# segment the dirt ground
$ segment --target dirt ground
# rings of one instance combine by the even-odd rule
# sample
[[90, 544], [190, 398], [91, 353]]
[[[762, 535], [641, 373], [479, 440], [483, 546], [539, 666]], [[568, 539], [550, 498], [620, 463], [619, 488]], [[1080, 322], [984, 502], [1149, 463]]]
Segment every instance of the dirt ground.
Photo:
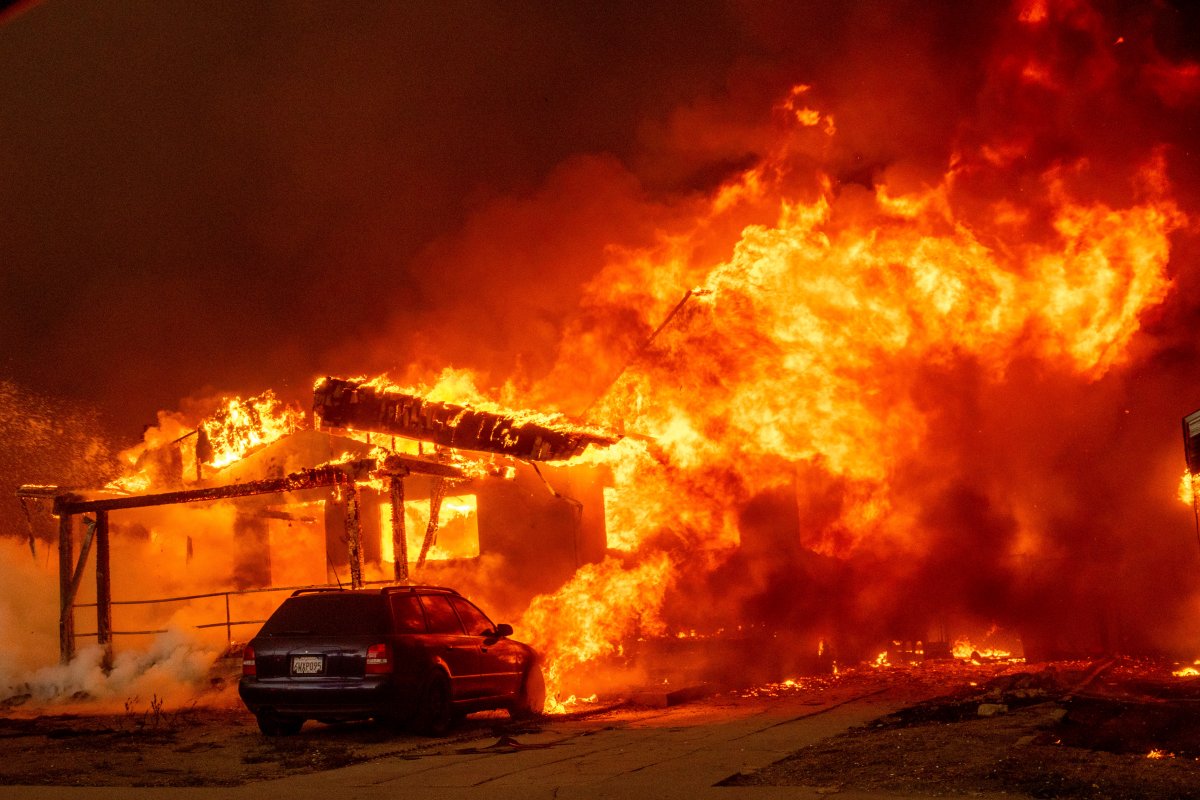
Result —
[[[719, 692], [687, 703], [675, 714], [699, 725], [720, 723], [733, 706], [769, 708], [783, 697], [815, 708], [860, 697], [938, 697], [914, 704], [896, 703], [897, 711], [803, 749], [763, 770], [729, 776], [721, 785], [818, 787], [828, 795], [857, 790], [934, 796], [986, 792], [1041, 798], [1150, 799], [1200, 798], [1200, 677], [1173, 677], [1170, 663], [1110, 661], [1034, 665], [995, 663], [930, 662], [919, 666], [850, 670], [839, 675]], [[120, 714], [38, 714], [14, 705], [0, 721], [0, 784], [78, 786], [234, 786], [384, 758], [414, 758], [495, 736], [497, 747], [544, 728], [564, 723], [562, 716], [516, 724], [502, 712], [471, 716], [447, 739], [400, 735], [370, 723], [323, 725], [310, 722], [296, 737], [264, 738], [249, 715], [228, 691], [216, 706], [169, 708], [133, 700]], [[615, 699], [571, 718], [570, 725], [600, 729], [646, 712], [645, 706]]]
[[1200, 797], [1200, 677], [1174, 677], [1169, 663], [1108, 660], [1096, 663], [1088, 662], [1011, 667], [987, 681], [969, 680], [940, 698], [920, 703], [804, 749], [754, 774], [732, 776], [723, 785], [822, 786], [831, 794], [846, 789], [938, 795], [989, 792], [1031, 797], [1100, 800], [1168, 800]]
[[516, 736], [526, 729], [503, 713], [472, 715], [449, 736], [438, 739], [400, 734], [369, 722], [325, 726], [311, 721], [297, 737], [263, 737], [252, 715], [232, 702], [223, 707], [187, 707], [169, 710], [140, 703], [121, 714], [57, 714], [0, 720], [0, 785], [121, 786], [233, 786], [309, 772], [327, 770], [384, 757], [417, 758], [424, 752], [457, 739], [472, 740], [484, 735]]

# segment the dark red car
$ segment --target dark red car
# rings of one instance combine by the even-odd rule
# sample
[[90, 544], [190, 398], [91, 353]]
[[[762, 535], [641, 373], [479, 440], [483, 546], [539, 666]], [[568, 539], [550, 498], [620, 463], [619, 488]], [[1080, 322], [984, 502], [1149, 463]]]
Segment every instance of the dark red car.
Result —
[[392, 586], [367, 590], [314, 589], [297, 591], [284, 601], [245, 648], [239, 694], [266, 735], [296, 734], [306, 720], [333, 721], [373, 718], [392, 724], [408, 724], [425, 733], [444, 734], [458, 717], [475, 710], [505, 708], [515, 717], [541, 713], [546, 692], [536, 653], [527, 645], [510, 639], [511, 625], [494, 625], [480, 609], [451, 589], [429, 586]]

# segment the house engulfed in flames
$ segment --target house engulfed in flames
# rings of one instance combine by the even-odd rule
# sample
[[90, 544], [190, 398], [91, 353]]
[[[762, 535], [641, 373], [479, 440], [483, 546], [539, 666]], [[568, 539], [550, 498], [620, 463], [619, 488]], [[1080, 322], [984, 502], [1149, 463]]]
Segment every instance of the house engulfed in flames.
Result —
[[[47, 505], [59, 521], [61, 614], [60, 649], [64, 662], [73, 657], [77, 639], [93, 635], [111, 652], [114, 635], [155, 633], [167, 620], [180, 623], [179, 601], [225, 600], [225, 620], [207, 623], [184, 614], [196, 626], [222, 629], [231, 642], [261, 620], [281, 595], [264, 592], [240, 614], [230, 612], [230, 597], [254, 599], [257, 590], [300, 585], [350, 585], [405, 580], [452, 581], [491, 602], [498, 613], [513, 613], [538, 593], [555, 590], [583, 564], [599, 561], [605, 555], [604, 468], [570, 462], [591, 446], [610, 446], [619, 438], [535, 413], [488, 410], [432, 401], [377, 382], [324, 378], [314, 387], [313, 426], [268, 394], [248, 402], [231, 401], [221, 414], [189, 431], [140, 452], [133, 473], [101, 490], [78, 491], [56, 486], [23, 486], [18, 493], [23, 501]], [[175, 595], [175, 605], [113, 597], [114, 571], [142, 597]], [[77, 609], [95, 605], [97, 626], [93, 634], [76, 632]], [[83, 579], [94, 549], [95, 599]], [[115, 630], [112, 605], [122, 605], [120, 626], [155, 630]], [[152, 564], [140, 563], [151, 552]]]

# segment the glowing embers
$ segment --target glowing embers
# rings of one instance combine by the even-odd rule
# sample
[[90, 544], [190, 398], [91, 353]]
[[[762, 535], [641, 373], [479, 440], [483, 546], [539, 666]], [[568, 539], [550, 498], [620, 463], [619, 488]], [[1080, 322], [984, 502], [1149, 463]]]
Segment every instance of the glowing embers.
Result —
[[954, 643], [953, 656], [958, 659], [968, 660], [976, 663], [980, 663], [985, 660], [1009, 660], [1013, 658], [1013, 654], [1009, 651], [998, 648], [978, 646], [971, 643], [969, 639], [960, 638]]
[[1196, 659], [1192, 665], [1180, 667], [1179, 669], [1173, 670], [1171, 674], [1175, 677], [1184, 678], [1196, 677], [1200, 676], [1200, 659]]
[[560, 700], [556, 697], [547, 697], [544, 713], [549, 714], [560, 715], [589, 710], [599, 703], [599, 697], [597, 693], [586, 697], [581, 697], [571, 694], [565, 700]]
[[829, 675], [805, 676], [794, 678], [789, 678], [782, 681], [769, 683], [741, 690], [737, 693], [739, 697], [746, 698], [771, 697], [783, 697], [813, 693], [820, 693], [836, 686], [842, 679], [836, 673]]
[[[432, 541], [426, 556], [427, 560], [445, 560], [474, 558], [480, 556], [477, 500], [475, 494], [447, 495], [442, 500]], [[429, 531], [430, 503], [427, 499], [405, 501], [404, 506], [405, 511], [404, 528], [409, 562], [416, 564]], [[392, 509], [390, 504], [380, 504], [381, 533], [381, 559], [391, 565], [397, 561], [392, 537]]]

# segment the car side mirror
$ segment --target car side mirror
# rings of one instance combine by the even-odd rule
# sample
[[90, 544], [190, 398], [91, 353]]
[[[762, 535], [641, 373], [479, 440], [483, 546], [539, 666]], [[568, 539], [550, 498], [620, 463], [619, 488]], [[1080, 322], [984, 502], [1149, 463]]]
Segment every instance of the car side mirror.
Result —
[[513, 635], [513, 629], [511, 625], [507, 623], [501, 623], [496, 626], [495, 633], [496, 637], [505, 637]]

